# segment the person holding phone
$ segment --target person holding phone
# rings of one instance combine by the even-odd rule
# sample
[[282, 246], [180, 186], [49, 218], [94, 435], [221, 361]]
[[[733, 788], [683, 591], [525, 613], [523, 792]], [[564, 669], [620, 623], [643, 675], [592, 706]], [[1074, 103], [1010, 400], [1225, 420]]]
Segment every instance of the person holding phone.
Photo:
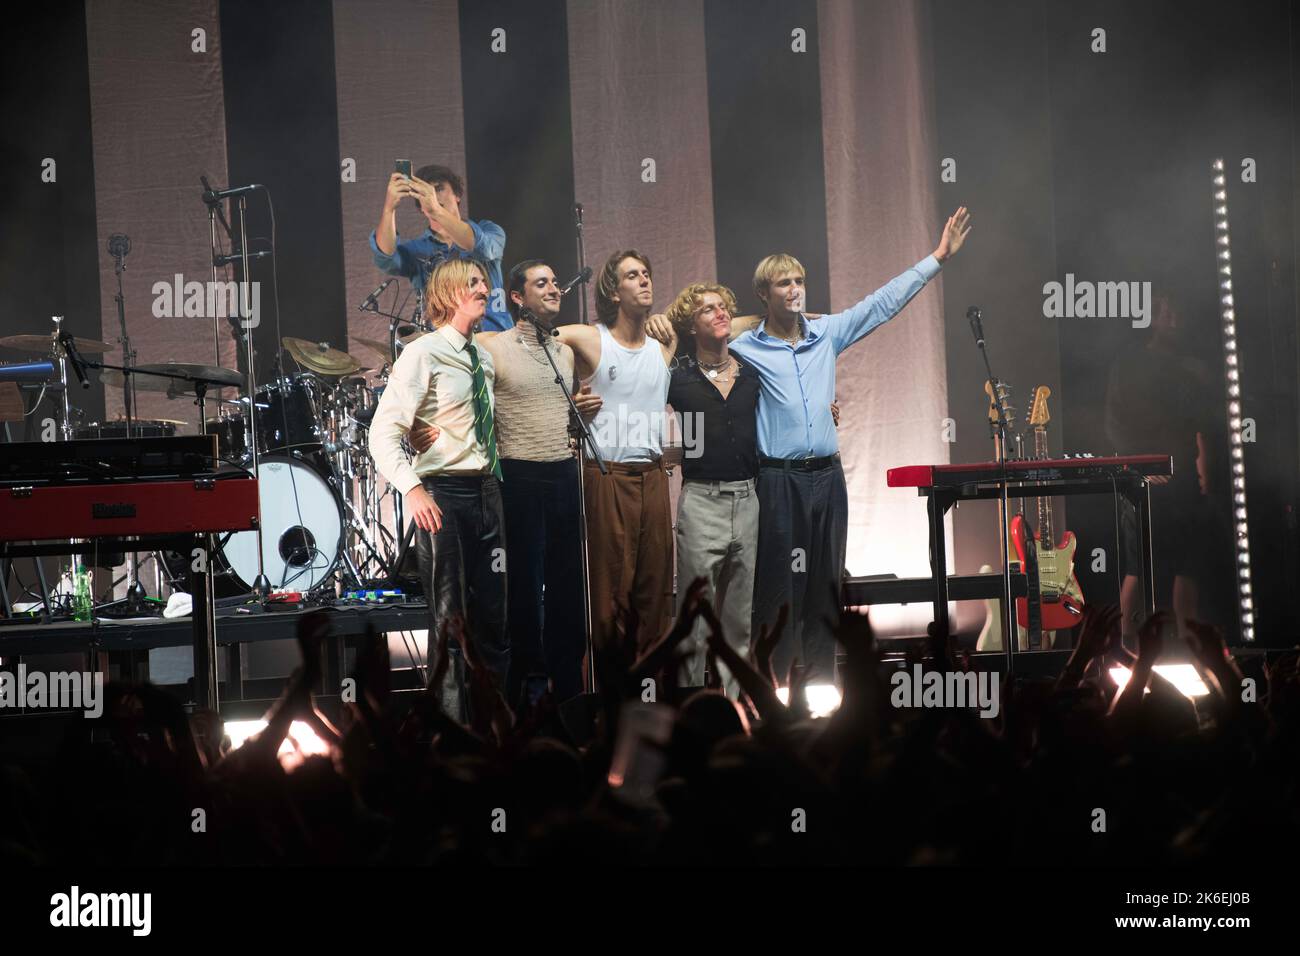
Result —
[[[484, 269], [489, 283], [488, 303], [482, 321], [482, 329], [500, 332], [513, 326], [513, 322], [505, 305], [502, 276], [502, 261], [506, 240], [504, 229], [489, 220], [464, 219], [465, 187], [463, 178], [444, 165], [426, 165], [411, 176], [409, 160], [397, 160], [397, 170], [390, 177], [380, 220], [369, 238], [375, 265], [386, 274], [405, 276], [421, 295], [432, 271], [441, 262], [456, 258], [476, 260]], [[429, 225], [422, 234], [412, 239], [401, 239], [397, 233], [396, 210], [401, 201], [408, 198], [415, 200]]]
[[[484, 268], [470, 259], [452, 258], [433, 268], [426, 291], [426, 305], [435, 330], [409, 343], [396, 361], [370, 427], [369, 447], [379, 471], [404, 497], [406, 515], [419, 529], [415, 542], [429, 609], [429, 662], [432, 669], [436, 636], [445, 622], [457, 615], [469, 623], [468, 635], [503, 689], [508, 678], [511, 653], [507, 624], [506, 537], [493, 399], [495, 367], [491, 353], [475, 342], [474, 328], [481, 321], [489, 294]], [[432, 441], [409, 462], [401, 446], [415, 424], [422, 422], [436, 427]], [[456, 648], [452, 649], [458, 683], [464, 688], [464, 664]]]

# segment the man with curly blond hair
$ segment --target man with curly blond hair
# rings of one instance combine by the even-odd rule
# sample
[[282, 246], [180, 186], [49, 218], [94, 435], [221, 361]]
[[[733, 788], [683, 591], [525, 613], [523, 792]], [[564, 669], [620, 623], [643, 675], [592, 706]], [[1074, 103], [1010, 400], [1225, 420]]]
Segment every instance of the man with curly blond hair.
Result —
[[[728, 343], [737, 302], [731, 290], [722, 285], [698, 283], [685, 287], [667, 311], [682, 352], [670, 380], [668, 400], [680, 422], [684, 439], [683, 482], [678, 504], [676, 530], [678, 595], [680, 600], [692, 580], [702, 576], [708, 583], [707, 595], [719, 611], [726, 639], [743, 655], [748, 647], [757, 552], [759, 511], [756, 484], [758, 457], [756, 413], [760, 382], [753, 369], [730, 352]], [[687, 660], [683, 679], [690, 684], [703, 684], [705, 625], [701, 619], [690, 637], [695, 651]], [[724, 687], [729, 697], [737, 698], [740, 690], [733, 676], [725, 672]]]

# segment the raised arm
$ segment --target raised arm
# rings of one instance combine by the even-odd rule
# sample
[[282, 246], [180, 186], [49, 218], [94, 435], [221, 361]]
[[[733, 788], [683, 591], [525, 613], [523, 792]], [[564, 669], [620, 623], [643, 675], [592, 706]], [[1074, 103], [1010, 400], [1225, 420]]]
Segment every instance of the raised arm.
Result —
[[971, 228], [970, 216], [965, 207], [960, 207], [947, 221], [938, 245], [932, 254], [897, 276], [846, 311], [826, 316], [827, 330], [832, 337], [837, 353], [843, 351], [898, 314], [939, 272], [942, 264], [961, 248]]
[[580, 380], [588, 378], [595, 373], [601, 359], [601, 342], [599, 330], [594, 326], [578, 324], [558, 325], [559, 341], [573, 350], [575, 358], [575, 372]]

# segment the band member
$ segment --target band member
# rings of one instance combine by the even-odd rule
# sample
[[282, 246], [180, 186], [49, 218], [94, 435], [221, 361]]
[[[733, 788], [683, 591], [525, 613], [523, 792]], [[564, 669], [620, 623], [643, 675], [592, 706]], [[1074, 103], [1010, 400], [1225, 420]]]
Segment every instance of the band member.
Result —
[[[760, 379], [751, 367], [731, 353], [728, 344], [736, 302], [731, 289], [715, 284], [692, 284], [683, 290], [665, 313], [686, 353], [672, 373], [668, 398], [675, 414], [681, 417], [687, 447], [675, 530], [679, 596], [697, 576], [709, 581], [708, 596], [717, 609], [728, 641], [743, 655], [748, 648], [759, 528], [759, 504], [756, 489], [758, 458], [756, 414]], [[694, 653], [687, 659], [685, 681], [692, 685], [704, 684], [705, 623], [699, 620], [691, 639]], [[739, 685], [724, 666], [724, 689], [733, 700], [739, 696]]]
[[[495, 373], [491, 354], [475, 345], [473, 329], [482, 317], [490, 293], [482, 266], [470, 260], [455, 258], [440, 263], [431, 273], [426, 292], [427, 313], [436, 330], [409, 343], [395, 363], [370, 428], [369, 446], [379, 472], [404, 495], [405, 512], [418, 528], [417, 551], [429, 606], [429, 658], [432, 666], [434, 641], [442, 622], [454, 614], [467, 617], [480, 654], [504, 688], [511, 659], [506, 622], [507, 585], [504, 522], [492, 390]], [[400, 445], [417, 420], [436, 426], [437, 436], [432, 445], [409, 462]], [[463, 681], [463, 662], [453, 647], [457, 677]]]
[[[963, 206], [948, 220], [936, 251], [848, 310], [812, 320], [804, 314], [804, 269], [792, 256], [781, 254], [765, 257], [756, 268], [753, 287], [766, 312], [757, 328], [740, 333], [731, 343], [731, 351], [756, 370], [761, 384], [758, 413], [760, 531], [752, 628], [772, 626], [782, 604], [791, 606], [790, 623], [772, 660], [778, 674], [784, 673], [795, 655], [824, 681], [833, 680], [835, 644], [830, 628], [839, 614], [839, 589], [843, 577], [847, 543], [847, 490], [830, 406], [835, 392], [835, 358], [904, 308], [939, 271], [942, 262], [958, 251], [970, 230], [969, 215]], [[656, 335], [668, 324], [656, 319]]]
[[671, 617], [672, 544], [668, 478], [663, 461], [663, 440], [672, 349], [647, 338], [645, 326], [653, 305], [652, 267], [647, 257], [633, 249], [611, 254], [600, 273], [595, 295], [599, 326], [561, 325], [560, 340], [574, 350], [579, 379], [604, 401], [592, 423], [593, 435], [609, 470], [603, 477], [594, 462], [587, 461], [584, 470], [591, 600], [594, 639], [601, 642], [612, 633], [616, 604], [626, 605], [638, 614], [640, 643], [644, 646], [662, 635]]
[[[492, 357], [495, 374], [493, 392], [503, 481], [502, 494], [506, 527], [511, 658], [509, 701], [514, 702], [529, 675], [548, 674], [558, 700], [566, 700], [582, 692], [581, 666], [585, 648], [581, 557], [578, 466], [569, 444], [570, 411], [545, 352], [548, 348], [570, 390], [576, 387], [572, 349], [553, 340], [549, 332], [560, 312], [561, 296], [551, 267], [535, 258], [514, 265], [507, 279], [508, 305], [515, 327], [506, 333], [481, 333], [475, 338]], [[580, 413], [588, 420], [601, 408], [601, 399], [585, 387], [573, 396]], [[435, 441], [436, 430], [422, 423], [413, 430], [409, 441], [419, 451]]]
[[[1149, 478], [1155, 594], [1151, 596], [1157, 606], [1173, 607], [1180, 628], [1207, 613], [1221, 617], [1213, 592], [1203, 593], [1204, 586], [1233, 576], [1231, 536], [1215, 517], [1227, 506], [1222, 462], [1226, 461], [1223, 414], [1210, 397], [1214, 394], [1214, 377], [1187, 346], [1182, 316], [1168, 293], [1154, 297], [1154, 316], [1144, 342], [1118, 353], [1110, 368], [1105, 401], [1105, 432], [1117, 455], [1169, 452], [1174, 460], [1174, 475]], [[1124, 637], [1135, 638], [1145, 612], [1141, 582], [1141, 536], [1136, 510], [1126, 498], [1120, 498], [1120, 523], [1122, 580], [1120, 594]]]
[[[502, 287], [502, 260], [506, 239], [503, 228], [488, 220], [475, 221], [462, 218], [465, 190], [462, 178], [446, 166], [430, 165], [421, 168], [410, 179], [395, 171], [390, 178], [379, 223], [369, 239], [376, 267], [388, 274], [407, 277], [419, 295], [424, 293], [431, 270], [441, 262], [457, 258], [471, 258], [484, 267], [489, 283], [489, 301], [481, 326], [486, 330], [504, 330], [513, 324], [504, 306]], [[414, 239], [400, 240], [397, 233], [396, 207], [406, 197], [415, 198], [428, 224], [427, 230]], [[428, 319], [428, 306], [425, 302], [424, 317]]]

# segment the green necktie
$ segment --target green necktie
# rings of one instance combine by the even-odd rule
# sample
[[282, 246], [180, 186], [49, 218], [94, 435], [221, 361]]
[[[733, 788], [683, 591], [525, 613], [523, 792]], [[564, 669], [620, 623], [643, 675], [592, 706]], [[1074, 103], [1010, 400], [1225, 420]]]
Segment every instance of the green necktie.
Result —
[[476, 349], [472, 343], [466, 343], [466, 349], [471, 357], [473, 398], [475, 412], [474, 425], [477, 439], [485, 448], [488, 456], [490, 469], [498, 480], [502, 480], [495, 435], [495, 427], [491, 401], [487, 388], [485, 374]]

